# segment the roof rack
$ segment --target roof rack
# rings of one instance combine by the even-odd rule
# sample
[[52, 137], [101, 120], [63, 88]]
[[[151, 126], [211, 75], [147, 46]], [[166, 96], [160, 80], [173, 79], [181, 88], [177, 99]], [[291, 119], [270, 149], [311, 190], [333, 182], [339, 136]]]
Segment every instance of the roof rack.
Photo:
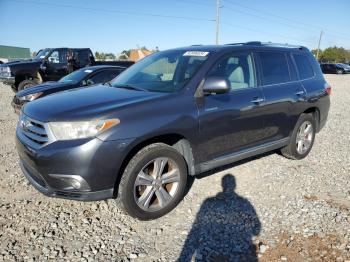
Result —
[[293, 45], [286, 43], [277, 43], [269, 42], [265, 42], [260, 44], [263, 44], [261, 45], [270, 46], [278, 47], [293, 48], [304, 48], [304, 46], [298, 45]]
[[248, 41], [250, 42], [238, 43], [231, 43], [226, 45], [246, 45], [263, 46], [279, 47], [292, 48], [297, 48], [301, 49], [305, 47], [304, 46], [298, 45], [291, 45], [287, 43], [278, 43], [268, 42], [252, 41]]

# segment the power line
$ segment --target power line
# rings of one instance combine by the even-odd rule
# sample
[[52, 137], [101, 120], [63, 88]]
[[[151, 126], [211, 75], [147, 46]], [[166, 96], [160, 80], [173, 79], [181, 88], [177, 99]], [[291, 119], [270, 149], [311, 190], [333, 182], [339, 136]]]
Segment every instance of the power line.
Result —
[[235, 27], [237, 28], [246, 30], [250, 31], [255, 32], [266, 35], [270, 35], [282, 37], [286, 39], [291, 39], [295, 41], [302, 42], [306, 44], [307, 44], [306, 42], [294, 37], [286, 36], [281, 34], [268, 32], [266, 31], [259, 30], [252, 28], [244, 26], [238, 25], [234, 25], [230, 23], [224, 22], [221, 23], [223, 24], [231, 27]]
[[187, 4], [192, 4], [200, 6], [204, 6], [213, 7], [215, 6], [215, 4], [207, 3], [200, 2], [191, 0], [176, 0], [176, 2], [179, 2]]
[[[276, 21], [270, 18], [259, 15], [258, 15], [243, 11], [234, 9], [230, 7], [227, 6], [223, 7], [230, 11], [245, 15], [246, 15], [260, 19], [265, 21], [269, 21], [273, 23], [276, 23]], [[279, 21], [278, 23], [285, 26], [295, 29], [299, 29], [298, 28], [302, 30], [306, 30], [312, 32], [312, 33], [316, 33], [316, 31], [314, 30], [307, 29], [303, 28], [293, 25], [287, 24], [289, 23], [281, 22]]]
[[[302, 22], [302, 21], [291, 19], [290, 18], [274, 14], [275, 13], [268, 12], [258, 9], [251, 7], [246, 6], [239, 3], [234, 2], [226, 0], [225, 1], [226, 4], [238, 6], [242, 8], [248, 9], [259, 13], [263, 13], [269, 16], [270, 18], [270, 16], [287, 21], [288, 21], [293, 23], [297, 25], [292, 25], [285, 23], [284, 24], [289, 26], [290, 27], [297, 27], [303, 29], [301, 30], [306, 30], [311, 32], [317, 32], [309, 28], [311, 27], [318, 30], [319, 32], [320, 28], [321, 27]], [[331, 35], [343, 38], [350, 39], [350, 36], [346, 34], [334, 31], [335, 30], [328, 30], [334, 32], [332, 33], [328, 33], [326, 34]], [[258, 17], [264, 19], [266, 19], [266, 18], [261, 16], [250, 14], [249, 15]], [[231, 9], [232, 12], [232, 8], [227, 7], [227, 9]], [[272, 20], [268, 18], [267, 17], [268, 20]], [[339, 36], [339, 35], [343, 35], [344, 36]]]
[[159, 14], [136, 12], [117, 10], [106, 9], [94, 8], [84, 7], [71, 5], [61, 4], [33, 1], [11, 0], [11, 2], [15, 2], [29, 4], [43, 5], [59, 7], [72, 8], [83, 10], [98, 12], [117, 13], [125, 15], [132, 15], [143, 16], [158, 17], [163, 18], [178, 19], [187, 20], [204, 21], [212, 22], [216, 21], [214, 19], [210, 19], [198, 17], [182, 16], [165, 15]]
[[[230, 5], [234, 5], [247, 9], [260, 13], [264, 13], [269, 16], [276, 17], [276, 18], [292, 22], [297, 24], [298, 25], [302, 25], [308, 28], [310, 27], [310, 25], [308, 25], [299, 21], [294, 20], [289, 18], [274, 14], [270, 12], [268, 12], [258, 9], [251, 7], [250, 7], [237, 3], [226, 0], [225, 1], [225, 3], [227, 3]], [[319, 27], [312, 26], [313, 27], [317, 29], [319, 29]]]

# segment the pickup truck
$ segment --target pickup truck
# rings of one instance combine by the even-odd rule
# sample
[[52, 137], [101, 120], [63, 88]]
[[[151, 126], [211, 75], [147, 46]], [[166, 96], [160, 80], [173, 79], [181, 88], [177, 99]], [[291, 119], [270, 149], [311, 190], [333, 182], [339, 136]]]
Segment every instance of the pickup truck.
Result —
[[73, 67], [73, 71], [87, 66], [98, 65], [113, 65], [127, 67], [131, 66], [134, 62], [130, 61], [95, 61], [93, 54], [89, 48], [47, 48], [39, 51], [34, 58], [28, 60], [8, 62], [0, 65], [0, 81], [7, 85], [10, 85], [14, 92], [17, 92], [34, 85], [40, 84], [47, 81], [57, 81], [69, 73], [67, 57], [69, 52], [73, 53], [74, 62]]

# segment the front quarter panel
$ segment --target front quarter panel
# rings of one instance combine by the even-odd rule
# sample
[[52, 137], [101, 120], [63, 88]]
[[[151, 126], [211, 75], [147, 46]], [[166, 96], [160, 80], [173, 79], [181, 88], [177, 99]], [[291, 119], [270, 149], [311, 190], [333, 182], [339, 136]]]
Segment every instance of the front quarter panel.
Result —
[[142, 102], [120, 110], [110, 115], [110, 118], [118, 118], [121, 123], [98, 136], [102, 140], [106, 141], [124, 139], [135, 138], [138, 140], [146, 140], [160, 135], [169, 134], [179, 134], [191, 141], [195, 140], [198, 129], [197, 114], [197, 110], [193, 102], [193, 97], [184, 95], [180, 92], [163, 96], [147, 101]]

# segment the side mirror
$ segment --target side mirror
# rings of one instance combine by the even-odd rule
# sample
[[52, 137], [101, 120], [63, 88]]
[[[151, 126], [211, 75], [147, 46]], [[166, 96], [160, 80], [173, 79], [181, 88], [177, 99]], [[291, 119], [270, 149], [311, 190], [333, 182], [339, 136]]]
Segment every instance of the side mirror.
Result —
[[231, 89], [231, 84], [227, 78], [223, 77], [221, 77], [211, 76], [206, 79], [203, 86], [203, 93], [206, 94], [221, 94], [229, 92]]

